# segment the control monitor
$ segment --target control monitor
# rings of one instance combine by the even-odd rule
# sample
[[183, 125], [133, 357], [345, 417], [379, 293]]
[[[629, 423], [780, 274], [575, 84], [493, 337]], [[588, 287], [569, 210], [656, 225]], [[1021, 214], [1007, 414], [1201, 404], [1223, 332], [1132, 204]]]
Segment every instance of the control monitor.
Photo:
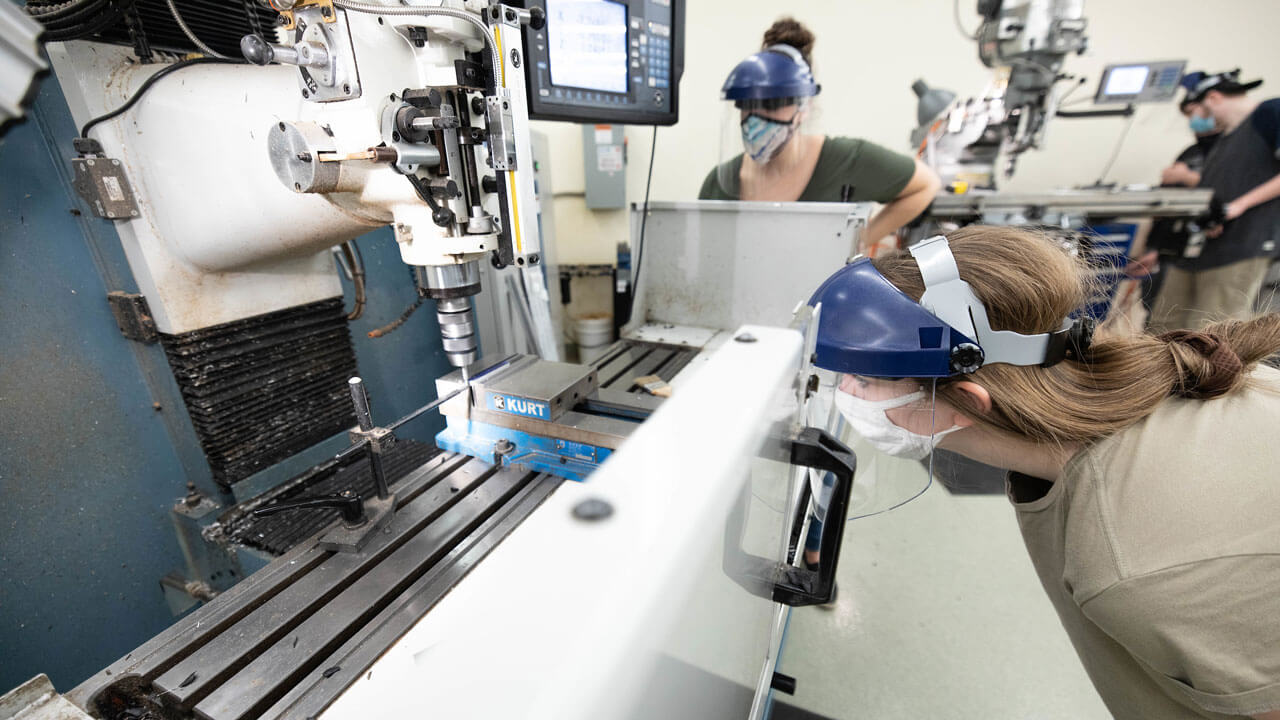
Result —
[[546, 24], [540, 29], [525, 28], [526, 69], [530, 117], [534, 119], [672, 126], [678, 120], [678, 84], [683, 68], [683, 0], [530, 0], [525, 6], [543, 8]]
[[1165, 102], [1173, 99], [1177, 91], [1186, 60], [1141, 63], [1109, 64], [1104, 70], [1094, 103], [1132, 103]]

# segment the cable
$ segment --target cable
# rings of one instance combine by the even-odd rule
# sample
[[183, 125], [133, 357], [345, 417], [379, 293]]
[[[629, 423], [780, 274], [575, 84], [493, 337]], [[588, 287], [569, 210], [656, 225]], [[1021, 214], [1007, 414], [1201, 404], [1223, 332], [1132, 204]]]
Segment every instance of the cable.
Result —
[[957, 28], [964, 37], [969, 40], [976, 40], [979, 32], [982, 26], [982, 23], [972, 32], [965, 30], [961, 22], [959, 8], [960, 0], [954, 0], [953, 5], [953, 12], [955, 23]]
[[419, 289], [416, 273], [413, 265], [408, 266], [413, 285], [418, 296], [416, 300], [396, 319], [385, 325], [367, 333], [368, 338], [380, 338], [394, 331], [404, 324], [409, 318], [423, 303], [426, 297]]
[[112, 111], [91, 119], [81, 128], [80, 137], [87, 138], [90, 130], [98, 124], [118, 116], [133, 107], [146, 91], [160, 79], [180, 69], [194, 65], [214, 63], [221, 64], [239, 64], [238, 61], [227, 59], [203, 57], [185, 60], [169, 65], [148, 77], [124, 104]]
[[[1058, 107], [1061, 108], [1067, 107], [1066, 100], [1088, 81], [1088, 77], [1080, 77], [1075, 85], [1072, 87], [1058, 99]], [[1090, 102], [1091, 98], [1083, 98], [1078, 103]]]
[[354, 302], [352, 310], [347, 314], [348, 320], [353, 321], [358, 319], [362, 316], [367, 301], [365, 280], [366, 276], [363, 260], [355, 240], [351, 240], [341, 245], [341, 251], [349, 266], [354, 288]]
[[638, 291], [644, 248], [643, 249], [649, 204], [652, 175], [656, 150], [656, 140], [657, 126], [654, 125], [651, 143], [651, 151], [647, 174], [645, 193], [642, 209], [642, 218], [640, 232], [633, 253], [635, 265], [631, 290], [632, 317], [634, 317], [634, 305]]
[[166, 0], [169, 9], [173, 18], [185, 36], [198, 48], [207, 55], [214, 58], [223, 59], [231, 59], [213, 50], [204, 43], [193, 33], [179, 13], [174, 0]]
[[1119, 139], [1117, 142], [1112, 154], [1095, 185], [1102, 186], [1114, 163], [1118, 157], [1129, 132], [1133, 125], [1136, 118], [1136, 112], [1131, 114]]
[[347, 10], [377, 15], [412, 16], [430, 16], [435, 15], [449, 17], [467, 22], [478, 29], [490, 53], [490, 63], [495, 87], [502, 85], [502, 59], [488, 26], [471, 13], [450, 8], [438, 7], [417, 7], [389, 6], [357, 2], [350, 0], [334, 0], [333, 5]]

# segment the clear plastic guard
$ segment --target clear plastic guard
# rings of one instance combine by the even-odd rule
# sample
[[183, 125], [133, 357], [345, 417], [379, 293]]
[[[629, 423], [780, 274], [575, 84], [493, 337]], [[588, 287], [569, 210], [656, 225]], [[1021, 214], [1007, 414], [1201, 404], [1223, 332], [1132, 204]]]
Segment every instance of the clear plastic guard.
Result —
[[[846, 520], [850, 521], [876, 515], [896, 508], [922, 495], [932, 483], [932, 453], [922, 461], [891, 456], [879, 450], [850, 430], [833, 402], [840, 375], [818, 369], [820, 389], [808, 402], [808, 424], [824, 428], [847, 444], [854, 452], [858, 462]], [[813, 508], [817, 519], [825, 523], [832, 488], [831, 479], [821, 472], [809, 470], [810, 489], [814, 499]], [[931, 405], [936, 391], [936, 383], [925, 388]]]

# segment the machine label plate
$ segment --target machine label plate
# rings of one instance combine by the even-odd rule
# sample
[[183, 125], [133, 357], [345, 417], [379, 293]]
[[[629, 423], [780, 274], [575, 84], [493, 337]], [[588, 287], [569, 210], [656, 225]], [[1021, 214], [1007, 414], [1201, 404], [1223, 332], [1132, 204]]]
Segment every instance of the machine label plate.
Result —
[[556, 447], [562, 456], [566, 456], [574, 459], [592, 463], [597, 463], [597, 455], [595, 446], [563, 440], [556, 440]]
[[547, 403], [514, 396], [495, 394], [488, 395], [488, 408], [495, 411], [543, 420], [550, 420], [550, 407]]

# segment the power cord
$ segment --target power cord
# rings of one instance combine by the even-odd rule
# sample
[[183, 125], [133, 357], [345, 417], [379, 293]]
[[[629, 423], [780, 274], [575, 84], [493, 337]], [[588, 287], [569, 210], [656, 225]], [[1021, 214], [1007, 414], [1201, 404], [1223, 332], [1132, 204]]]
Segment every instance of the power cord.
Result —
[[960, 0], [953, 0], [953, 13], [956, 27], [962, 35], [968, 40], [976, 40], [979, 32], [982, 27], [981, 21], [978, 28], [971, 32], [964, 28], [960, 18], [960, 9], [959, 11]]
[[1129, 132], [1133, 125], [1136, 118], [1136, 111], [1130, 115], [1110, 157], [1107, 163], [1095, 184], [1099, 187], [1103, 185], [1115, 162], [1118, 157]]
[[88, 138], [88, 134], [92, 128], [101, 123], [116, 117], [132, 108], [151, 87], [162, 78], [181, 69], [195, 65], [204, 64], [240, 64], [241, 61], [221, 58], [199, 57], [173, 63], [158, 71], [146, 79], [126, 102], [116, 109], [87, 121], [81, 129], [79, 137]]
[[645, 253], [643, 249], [649, 204], [652, 175], [656, 150], [656, 142], [657, 126], [654, 125], [651, 143], [651, 150], [648, 167], [644, 200], [642, 207], [642, 216], [640, 232], [635, 246], [632, 251], [634, 268], [631, 290], [631, 313], [634, 318], [635, 302], [638, 291], [642, 261]]

